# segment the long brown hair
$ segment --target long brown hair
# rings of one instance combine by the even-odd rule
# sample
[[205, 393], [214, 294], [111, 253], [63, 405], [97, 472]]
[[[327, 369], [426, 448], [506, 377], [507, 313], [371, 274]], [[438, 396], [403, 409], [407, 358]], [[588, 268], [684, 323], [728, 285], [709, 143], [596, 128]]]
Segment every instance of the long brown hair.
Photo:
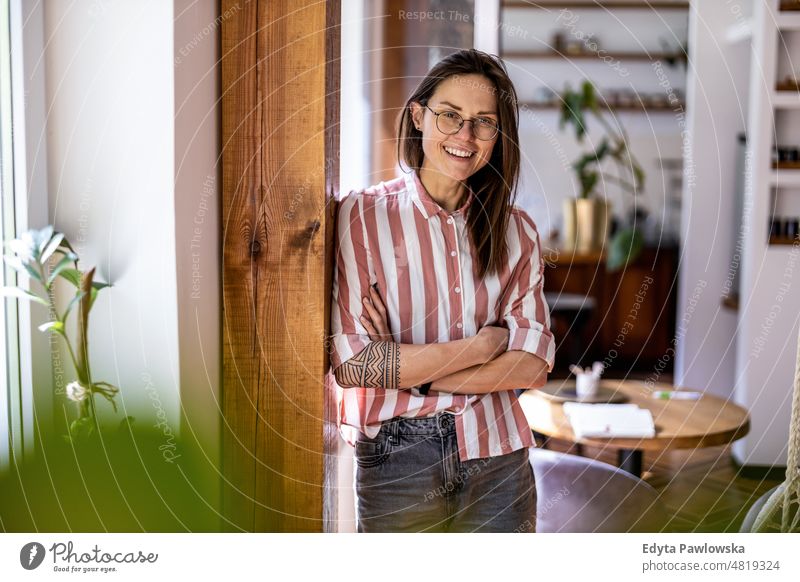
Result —
[[518, 134], [518, 103], [516, 93], [505, 66], [498, 57], [473, 49], [467, 49], [453, 53], [434, 65], [406, 102], [400, 118], [397, 147], [398, 160], [417, 172], [421, 169], [424, 158], [421, 131], [416, 129], [411, 114], [411, 104], [415, 102], [426, 105], [440, 83], [453, 76], [475, 74], [484, 75], [493, 85], [497, 102], [499, 122], [499, 139], [495, 144], [489, 162], [467, 180], [466, 184], [472, 191], [475, 197], [467, 212], [467, 225], [478, 259], [477, 270], [479, 277], [499, 271], [500, 267], [507, 257], [506, 234], [510, 213], [516, 197], [516, 188], [519, 176], [520, 158]]

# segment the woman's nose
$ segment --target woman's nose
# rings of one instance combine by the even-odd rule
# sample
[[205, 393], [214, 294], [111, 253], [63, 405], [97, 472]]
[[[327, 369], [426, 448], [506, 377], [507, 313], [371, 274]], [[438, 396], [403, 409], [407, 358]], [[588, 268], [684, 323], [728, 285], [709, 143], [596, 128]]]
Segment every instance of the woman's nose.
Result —
[[464, 120], [464, 121], [459, 131], [455, 134], [459, 137], [465, 140], [471, 140], [475, 138], [474, 131], [473, 120]]

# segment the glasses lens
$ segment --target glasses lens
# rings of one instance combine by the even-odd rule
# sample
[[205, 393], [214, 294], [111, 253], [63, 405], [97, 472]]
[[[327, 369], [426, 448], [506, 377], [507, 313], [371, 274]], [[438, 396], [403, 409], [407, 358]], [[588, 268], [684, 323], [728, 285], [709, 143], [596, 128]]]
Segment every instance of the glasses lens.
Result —
[[495, 137], [498, 131], [497, 125], [492, 122], [487, 121], [475, 120], [473, 124], [473, 130], [477, 138], [483, 140], [490, 140]]
[[454, 134], [461, 128], [463, 121], [460, 115], [457, 113], [449, 111], [441, 112], [437, 117], [437, 126], [440, 131], [447, 134]]

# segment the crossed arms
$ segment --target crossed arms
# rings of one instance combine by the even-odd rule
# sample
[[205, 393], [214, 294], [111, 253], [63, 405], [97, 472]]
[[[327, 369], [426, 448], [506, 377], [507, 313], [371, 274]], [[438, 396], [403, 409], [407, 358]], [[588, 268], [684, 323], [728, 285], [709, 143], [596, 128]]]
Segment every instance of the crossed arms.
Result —
[[367, 331], [372, 342], [357, 354], [334, 369], [334, 376], [341, 387], [363, 387], [393, 389], [407, 389], [431, 381], [431, 391], [465, 394], [478, 394], [520, 388], [540, 387], [545, 383], [548, 369], [544, 360], [530, 353], [519, 350], [507, 351], [509, 333], [505, 328], [493, 326], [483, 327], [476, 336], [448, 342], [427, 344], [400, 344], [392, 341], [386, 318], [386, 309], [377, 291], [370, 286], [370, 297], [364, 301], [364, 314], [360, 321]]

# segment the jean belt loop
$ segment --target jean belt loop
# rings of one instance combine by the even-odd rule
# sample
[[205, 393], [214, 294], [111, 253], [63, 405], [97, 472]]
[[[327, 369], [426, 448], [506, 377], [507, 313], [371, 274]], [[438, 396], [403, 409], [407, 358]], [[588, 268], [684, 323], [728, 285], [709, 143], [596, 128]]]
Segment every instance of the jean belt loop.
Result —
[[400, 417], [396, 417], [391, 420], [390, 431], [390, 440], [391, 444], [397, 444], [399, 441], [399, 429]]

